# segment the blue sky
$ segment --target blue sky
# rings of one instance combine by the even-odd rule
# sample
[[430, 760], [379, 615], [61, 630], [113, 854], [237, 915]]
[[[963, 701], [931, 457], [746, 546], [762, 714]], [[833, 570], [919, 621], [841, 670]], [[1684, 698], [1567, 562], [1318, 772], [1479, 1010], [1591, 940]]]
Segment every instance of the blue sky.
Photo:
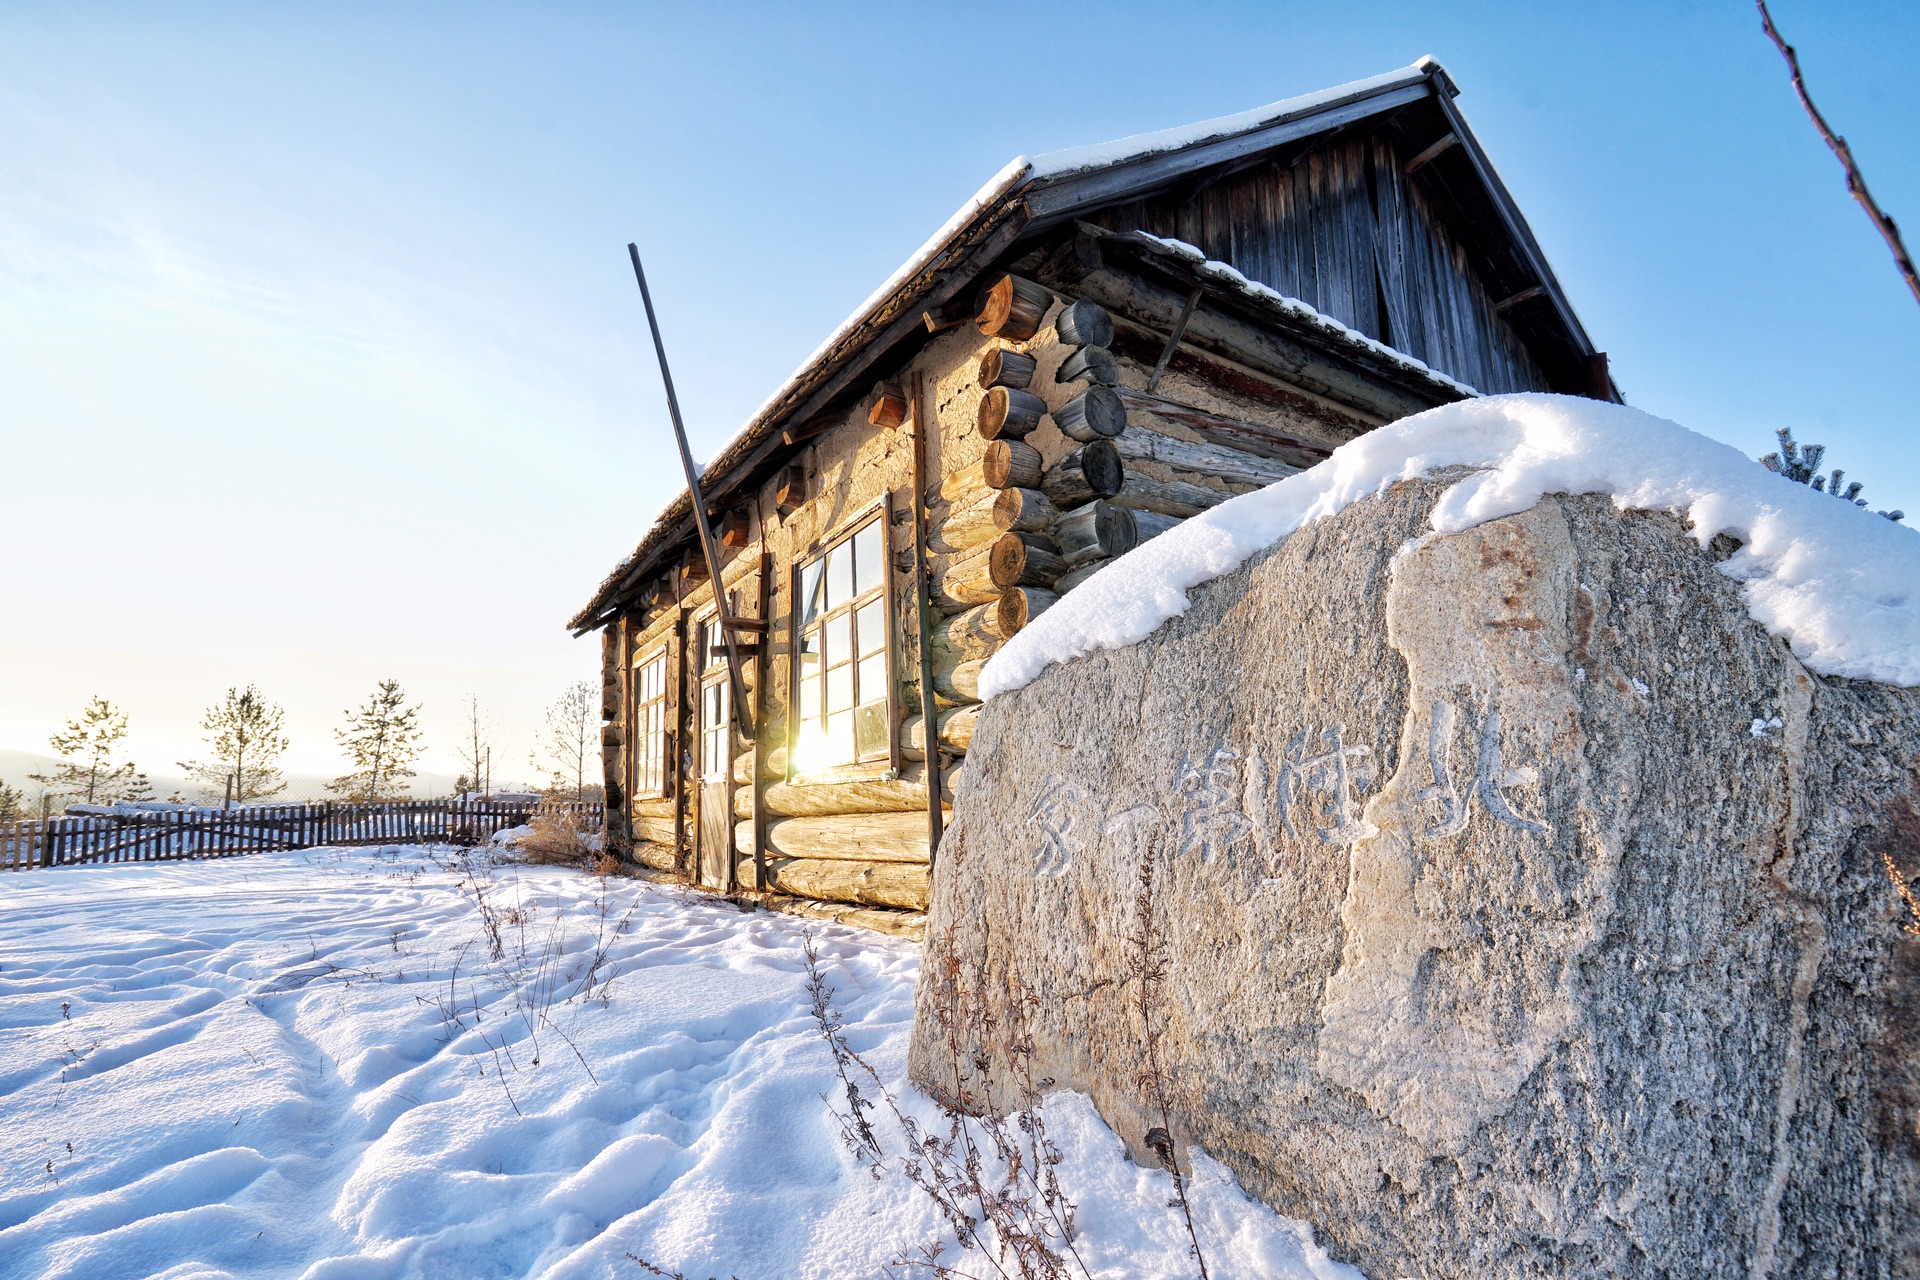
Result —
[[[1919, 512], [1919, 311], [1797, 105], [1749, 4], [1591, 6], [1390, 4], [845, 6], [0, 4], [0, 542], [11, 551], [0, 650], [0, 747], [31, 749], [96, 691], [130, 709], [137, 758], [157, 771], [194, 750], [199, 708], [249, 680], [288, 706], [297, 768], [331, 772], [337, 712], [389, 674], [419, 695], [440, 765], [464, 694], [476, 693], [510, 732], [499, 758], [522, 759], [541, 708], [567, 681], [596, 673], [597, 644], [568, 639], [562, 625], [677, 487], [677, 468], [623, 245], [642, 244], [698, 456], [713, 451], [855, 305], [1009, 158], [1217, 116], [1437, 55], [1630, 402], [1759, 454], [1780, 424], [1828, 447], [1877, 504]], [[1882, 203], [1920, 229], [1920, 5], [1775, 5], [1826, 114], [1854, 146]]]

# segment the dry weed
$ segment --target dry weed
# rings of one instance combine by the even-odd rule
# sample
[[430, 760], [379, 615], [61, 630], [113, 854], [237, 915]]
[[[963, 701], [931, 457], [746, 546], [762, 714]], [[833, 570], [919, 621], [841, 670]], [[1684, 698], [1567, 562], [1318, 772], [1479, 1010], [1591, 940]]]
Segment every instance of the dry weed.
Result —
[[586, 819], [577, 812], [563, 809], [543, 807], [534, 813], [529, 822], [529, 834], [520, 840], [515, 847], [520, 858], [529, 863], [541, 865], [579, 865], [585, 863], [596, 851]]

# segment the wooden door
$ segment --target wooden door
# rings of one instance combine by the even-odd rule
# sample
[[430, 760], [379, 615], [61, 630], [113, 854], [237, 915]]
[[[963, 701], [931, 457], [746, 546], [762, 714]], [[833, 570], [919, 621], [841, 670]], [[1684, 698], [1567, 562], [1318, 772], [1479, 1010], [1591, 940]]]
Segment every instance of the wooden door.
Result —
[[[730, 690], [727, 668], [722, 660], [717, 669], [707, 671], [701, 681], [698, 707], [699, 813], [696, 843], [696, 860], [699, 884], [715, 890], [732, 889], [733, 846], [732, 789], [732, 742]], [[710, 629], [704, 626], [697, 630], [706, 634]]]

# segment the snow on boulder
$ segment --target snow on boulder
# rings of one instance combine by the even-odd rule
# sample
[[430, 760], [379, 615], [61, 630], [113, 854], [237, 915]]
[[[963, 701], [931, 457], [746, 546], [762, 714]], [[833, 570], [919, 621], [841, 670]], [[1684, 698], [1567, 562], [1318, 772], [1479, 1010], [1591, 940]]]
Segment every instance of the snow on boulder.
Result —
[[1175, 1147], [1198, 1144], [1279, 1212], [1317, 1223], [1334, 1256], [1376, 1276], [1884, 1274], [1920, 1256], [1920, 912], [1908, 888], [1920, 874], [1915, 764], [1920, 752], [1920, 543], [1908, 529], [1768, 473], [1725, 447], [1623, 407], [1524, 395], [1451, 406], [1372, 432], [1314, 469], [1186, 522], [1088, 580], [999, 654], [936, 875], [925, 963], [932, 974], [987, 975], [953, 1052], [936, 982], [921, 984], [911, 1069], [929, 1088], [1013, 1105], [967, 1072], [984, 1025], [1031, 1036], [1030, 1077], [1088, 1094], [1141, 1160], [1155, 1158], [1145, 1031], [1155, 1035]]
[[1136, 642], [1187, 608], [1189, 589], [1221, 576], [1299, 529], [1405, 480], [1465, 468], [1431, 512], [1430, 532], [1457, 533], [1489, 520], [1525, 511], [1547, 494], [1604, 494], [1620, 509], [1664, 511], [1680, 516], [1703, 548], [1724, 533], [1743, 544], [1719, 569], [1741, 583], [1752, 616], [1791, 644], [1800, 660], [1815, 672], [1916, 687], [1920, 678], [1920, 533], [1776, 475], [1731, 447], [1635, 409], [1596, 401], [1539, 393], [1465, 400], [1415, 415], [1352, 440], [1316, 467], [1206, 511], [1109, 565], [1018, 634], [989, 663], [979, 682], [984, 698], [1022, 686], [1051, 663]]

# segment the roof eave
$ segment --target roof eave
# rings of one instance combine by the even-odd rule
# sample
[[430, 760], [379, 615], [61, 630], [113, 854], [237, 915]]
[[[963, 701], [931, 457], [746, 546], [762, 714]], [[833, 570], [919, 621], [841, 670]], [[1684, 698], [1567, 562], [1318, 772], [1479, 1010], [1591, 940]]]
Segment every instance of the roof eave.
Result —
[[[963, 291], [973, 274], [959, 268], [986, 247], [1010, 238], [1007, 221], [1017, 218], [1016, 234], [1028, 221], [1018, 197], [1027, 171], [1017, 162], [971, 201], [969, 217], [954, 220], [906, 265], [797, 370], [704, 468], [702, 480], [714, 482], [704, 495], [711, 502], [730, 491], [735, 472], [789, 423], [807, 418], [842, 389], [846, 369], [859, 367], [856, 359], [888, 331], [917, 325], [921, 314]], [[590, 601], [568, 624], [576, 636], [604, 625], [621, 592], [656, 568], [659, 554], [692, 533], [692, 495], [683, 489], [659, 514], [635, 550], [610, 573]]]
[[1372, 90], [1363, 95], [1278, 120], [1246, 132], [1199, 143], [1183, 149], [1152, 154], [1101, 168], [1033, 179], [1026, 197], [1036, 224], [1051, 225], [1122, 196], [1146, 195], [1191, 173], [1391, 112], [1431, 97], [1446, 98], [1427, 75], [1410, 82]]

